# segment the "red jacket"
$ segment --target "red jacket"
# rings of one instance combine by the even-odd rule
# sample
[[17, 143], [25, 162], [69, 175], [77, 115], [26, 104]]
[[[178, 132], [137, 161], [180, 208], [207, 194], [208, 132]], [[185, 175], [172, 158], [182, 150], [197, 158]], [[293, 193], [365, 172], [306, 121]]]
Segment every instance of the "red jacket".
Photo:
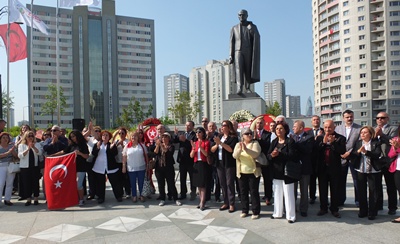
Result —
[[[194, 151], [195, 151], [194, 158], [194, 162], [200, 161], [207, 162], [207, 158], [204, 154], [200, 152], [201, 158], [201, 160], [200, 160], [197, 158], [198, 156], [199, 145], [200, 141], [196, 141], [195, 143], [195, 147], [191, 149]], [[208, 140], [204, 140], [203, 142], [202, 140], [202, 145], [201, 145], [207, 153], [208, 155], [210, 152], [210, 144]]]

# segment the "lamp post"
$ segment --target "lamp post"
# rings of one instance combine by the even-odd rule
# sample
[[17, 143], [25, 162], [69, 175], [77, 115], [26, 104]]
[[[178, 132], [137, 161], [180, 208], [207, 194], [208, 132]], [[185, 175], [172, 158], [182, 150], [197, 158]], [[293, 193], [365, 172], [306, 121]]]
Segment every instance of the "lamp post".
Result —
[[[0, 118], [3, 118], [3, 111], [2, 94], [3, 96], [2, 91], [2, 87], [1, 74], [0, 77]], [[0, 11], [0, 16], [6, 13], [7, 13], [7, 6], [5, 6], [1, 8]]]

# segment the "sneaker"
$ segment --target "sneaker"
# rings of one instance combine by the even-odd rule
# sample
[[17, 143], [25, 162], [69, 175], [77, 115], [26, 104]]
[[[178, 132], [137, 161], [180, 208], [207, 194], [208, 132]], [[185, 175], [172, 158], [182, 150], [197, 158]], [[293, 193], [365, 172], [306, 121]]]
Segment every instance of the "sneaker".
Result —
[[252, 220], [259, 219], [259, 215], [255, 215], [253, 214], [251, 218]]
[[183, 204], [178, 200], [175, 201], [175, 202], [177, 206], [181, 206]]
[[130, 199], [131, 197], [131, 196], [127, 194], [125, 197], [125, 199]]
[[84, 200], [79, 200], [79, 206], [84, 206]]
[[159, 206], [164, 206], [165, 202], [164, 200], [161, 200], [159, 204]]
[[240, 217], [243, 218], [247, 217], [247, 213], [242, 213], [241, 212]]

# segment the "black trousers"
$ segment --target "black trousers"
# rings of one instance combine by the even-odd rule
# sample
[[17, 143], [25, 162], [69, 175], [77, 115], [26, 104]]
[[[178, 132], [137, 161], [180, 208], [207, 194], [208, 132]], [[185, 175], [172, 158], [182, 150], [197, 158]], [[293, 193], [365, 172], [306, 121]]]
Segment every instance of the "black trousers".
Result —
[[190, 187], [192, 194], [196, 193], [196, 187], [194, 187], [192, 182], [193, 176], [193, 163], [181, 162], [179, 166], [180, 180], [181, 190], [180, 192], [181, 196], [185, 196], [187, 193], [187, 182], [186, 184], [187, 178], [187, 174], [189, 174], [190, 183]]
[[215, 200], [220, 200], [221, 188], [219, 181], [217, 170], [216, 166], [212, 165], [211, 168], [211, 177], [209, 178], [209, 182], [208, 186], [206, 190], [206, 201], [212, 200], [211, 199], [211, 194], [215, 186], [214, 194], [215, 198]]
[[[378, 195], [377, 188], [377, 183], [379, 179], [383, 179], [381, 173], [362, 173], [358, 172], [357, 175], [358, 192], [359, 208], [359, 215], [366, 216], [376, 216], [378, 211], [377, 206]], [[368, 196], [366, 195], [368, 191]]]
[[[107, 175], [108, 180], [109, 180], [112, 187], [113, 192], [116, 199], [122, 198], [123, 194], [122, 185], [121, 175], [122, 175], [120, 171], [118, 171], [114, 173], [108, 174]], [[104, 200], [105, 198], [106, 175], [106, 174], [101, 174], [94, 172], [96, 190], [96, 194], [99, 198]]]
[[174, 201], [176, 201], [178, 197], [177, 188], [176, 190], [175, 181], [175, 171], [173, 166], [168, 166], [164, 167], [157, 167], [155, 170], [155, 174], [157, 179], [160, 196], [160, 199], [165, 201], [166, 197], [165, 184], [165, 182], [167, 182], [168, 192], [170, 194]]
[[273, 180], [271, 176], [271, 172], [269, 171], [273, 170], [268, 166], [263, 166], [262, 168], [261, 166], [263, 180], [264, 184], [264, 195], [267, 200], [271, 201], [273, 194], [273, 186], [272, 182]]
[[92, 169], [94, 164], [91, 162], [87, 162], [87, 171], [86, 169], [87, 174], [87, 178], [89, 187], [89, 194], [91, 197], [95, 197], [96, 193], [96, 180], [95, 173]]
[[320, 203], [320, 209], [324, 211], [328, 211], [328, 187], [329, 187], [331, 199], [329, 210], [332, 212], [337, 212], [339, 208], [338, 207], [338, 185], [339, 175], [333, 175], [328, 172], [322, 172], [318, 174], [319, 191]]
[[131, 195], [131, 186], [130, 182], [129, 175], [126, 171], [126, 173], [122, 173], [122, 163], [120, 163], [119, 166], [119, 170], [121, 173], [121, 178], [123, 190], [125, 191], [125, 195]]
[[309, 198], [315, 200], [316, 198], [316, 190], [317, 186], [316, 188], [317, 177], [315, 173], [314, 173], [310, 175], [309, 192]]
[[39, 167], [30, 167], [28, 168], [21, 168], [20, 175], [21, 181], [21, 185], [23, 188], [20, 196], [24, 199], [27, 198], [31, 198], [33, 193], [33, 197], [38, 197], [39, 195], [39, 187], [40, 171]]
[[342, 168], [338, 187], [339, 205], [343, 205], [345, 203], [346, 199], [346, 192], [347, 182], [348, 170], [349, 168], [352, 176], [354, 188], [354, 192], [355, 202], [358, 202], [357, 183], [357, 172], [354, 168], [353, 164], [349, 163], [345, 164], [347, 165], [342, 165]]
[[[388, 209], [391, 210], [396, 210], [398, 202], [397, 197], [397, 193], [394, 174], [389, 172], [387, 168], [385, 168], [381, 171], [385, 180], [386, 187], [386, 191], [388, 196]], [[383, 191], [382, 176], [377, 182], [378, 200], [377, 205], [378, 203], [378, 210], [383, 208]]]
[[248, 213], [249, 211], [249, 192], [251, 196], [251, 201], [252, 211], [253, 215], [259, 215], [260, 213], [261, 206], [260, 205], [260, 198], [259, 189], [260, 177], [255, 177], [255, 175], [253, 174], [241, 174], [241, 176], [239, 179], [239, 184], [241, 191], [241, 195], [242, 213]]

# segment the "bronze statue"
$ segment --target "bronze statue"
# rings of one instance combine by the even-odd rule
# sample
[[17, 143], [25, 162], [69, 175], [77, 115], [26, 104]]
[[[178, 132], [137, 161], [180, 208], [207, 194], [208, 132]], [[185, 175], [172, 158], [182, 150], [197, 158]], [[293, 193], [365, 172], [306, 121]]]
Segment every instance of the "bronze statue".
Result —
[[232, 27], [230, 37], [230, 51], [229, 64], [233, 64], [233, 72], [231, 72], [231, 80], [237, 82], [237, 94], [241, 95], [243, 91], [243, 86], [245, 84], [246, 92], [251, 94], [250, 85], [260, 81], [260, 36], [257, 27], [251, 22], [247, 20], [248, 14], [246, 10], [239, 10], [238, 16], [240, 23]]

